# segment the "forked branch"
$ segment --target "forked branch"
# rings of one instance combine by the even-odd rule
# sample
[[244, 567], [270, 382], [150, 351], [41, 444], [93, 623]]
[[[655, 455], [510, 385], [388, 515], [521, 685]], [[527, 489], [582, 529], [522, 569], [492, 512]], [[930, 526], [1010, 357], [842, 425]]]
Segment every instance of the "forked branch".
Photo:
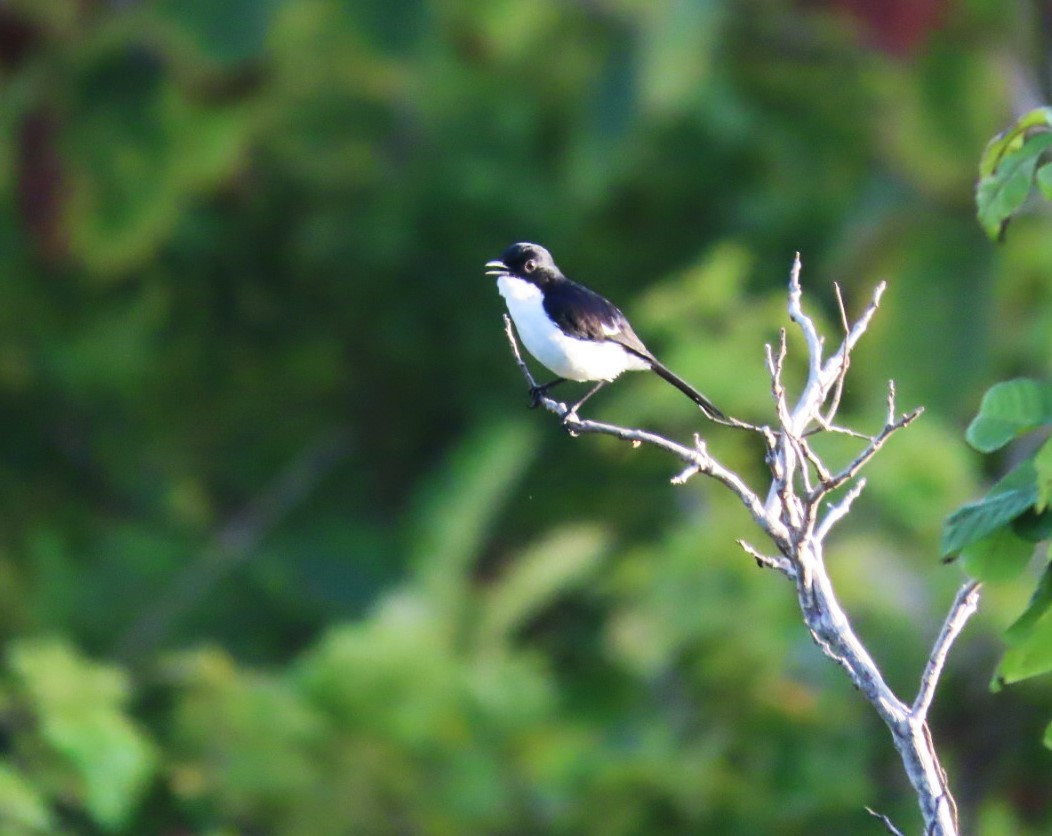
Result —
[[[883, 427], [873, 435], [836, 424], [851, 354], [878, 310], [886, 284], [879, 283], [863, 313], [851, 324], [838, 287], [837, 297], [843, 334], [836, 350], [826, 358], [824, 342], [812, 318], [804, 310], [798, 255], [789, 274], [788, 317], [802, 332], [807, 348], [807, 380], [794, 400], [783, 383], [783, 371], [788, 352], [783, 329], [776, 349], [767, 344], [764, 358], [770, 379], [775, 420], [773, 425], [754, 426], [731, 418], [729, 425], [756, 433], [763, 443], [770, 478], [763, 493], [755, 490], [713, 454], [698, 434], [686, 445], [652, 431], [581, 419], [564, 404], [544, 395], [538, 403], [561, 419], [570, 435], [605, 434], [633, 444], [657, 447], [677, 458], [683, 467], [671, 479], [678, 486], [698, 475], [710, 476], [737, 496], [778, 552], [770, 555], [739, 539], [739, 546], [762, 567], [775, 569], [793, 582], [806, 626], [821, 651], [841, 667], [887, 725], [919, 802], [927, 835], [952, 836], [957, 833], [956, 810], [927, 725], [927, 717], [949, 650], [978, 605], [978, 585], [966, 583], [957, 595], [925, 666], [917, 695], [910, 705], [895, 695], [853, 628], [837, 597], [825, 565], [824, 544], [833, 527], [847, 515], [866, 484], [859, 474], [893, 435], [909, 426], [923, 411], [919, 408], [900, 414], [896, 412], [894, 383], [890, 383]], [[861, 446], [850, 462], [831, 468], [816, 452], [808, 439], [821, 432], [842, 434], [860, 440]], [[537, 385], [520, 351], [510, 318], [505, 317], [505, 329], [515, 360], [532, 391]], [[847, 489], [837, 502], [826, 503], [827, 496], [839, 489]], [[874, 813], [891, 832], [898, 832], [887, 817]]]

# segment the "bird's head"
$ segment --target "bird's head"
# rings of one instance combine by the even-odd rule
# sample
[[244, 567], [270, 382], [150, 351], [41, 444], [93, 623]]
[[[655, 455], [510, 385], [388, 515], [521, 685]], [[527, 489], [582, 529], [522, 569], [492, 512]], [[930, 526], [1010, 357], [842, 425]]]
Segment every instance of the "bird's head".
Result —
[[511, 275], [538, 284], [542, 284], [562, 275], [548, 251], [540, 245], [529, 243], [516, 243], [506, 249], [499, 260], [487, 262], [487, 275], [498, 276]]

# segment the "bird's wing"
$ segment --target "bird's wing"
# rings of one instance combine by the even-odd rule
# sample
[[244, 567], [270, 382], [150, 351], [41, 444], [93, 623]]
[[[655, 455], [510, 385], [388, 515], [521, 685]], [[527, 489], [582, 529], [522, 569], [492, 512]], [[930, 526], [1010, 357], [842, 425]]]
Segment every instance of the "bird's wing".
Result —
[[602, 296], [579, 284], [566, 280], [546, 291], [544, 301], [545, 310], [555, 323], [566, 333], [579, 338], [600, 342], [607, 341], [618, 343], [631, 352], [647, 360], [654, 359], [635, 332], [622, 311]]

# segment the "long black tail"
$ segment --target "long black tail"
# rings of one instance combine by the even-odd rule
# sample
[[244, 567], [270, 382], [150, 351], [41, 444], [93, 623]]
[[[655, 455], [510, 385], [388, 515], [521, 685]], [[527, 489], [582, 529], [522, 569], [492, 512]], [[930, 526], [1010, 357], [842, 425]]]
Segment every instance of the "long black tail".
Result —
[[714, 421], [723, 422], [728, 420], [726, 415], [704, 396], [687, 383], [657, 361], [650, 358], [651, 367], [654, 372], [685, 394], [698, 405], [706, 416]]

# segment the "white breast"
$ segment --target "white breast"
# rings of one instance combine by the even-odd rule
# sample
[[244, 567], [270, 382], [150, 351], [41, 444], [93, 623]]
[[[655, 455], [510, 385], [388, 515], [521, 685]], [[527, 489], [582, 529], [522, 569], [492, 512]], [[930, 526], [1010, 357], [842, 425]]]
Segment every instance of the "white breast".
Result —
[[543, 308], [541, 291], [535, 284], [505, 274], [497, 279], [498, 290], [504, 298], [521, 340], [531, 354], [551, 371], [560, 377], [575, 381], [612, 380], [626, 370], [645, 370], [651, 368], [648, 362], [627, 352], [618, 343], [581, 340], [564, 334], [548, 317]]

